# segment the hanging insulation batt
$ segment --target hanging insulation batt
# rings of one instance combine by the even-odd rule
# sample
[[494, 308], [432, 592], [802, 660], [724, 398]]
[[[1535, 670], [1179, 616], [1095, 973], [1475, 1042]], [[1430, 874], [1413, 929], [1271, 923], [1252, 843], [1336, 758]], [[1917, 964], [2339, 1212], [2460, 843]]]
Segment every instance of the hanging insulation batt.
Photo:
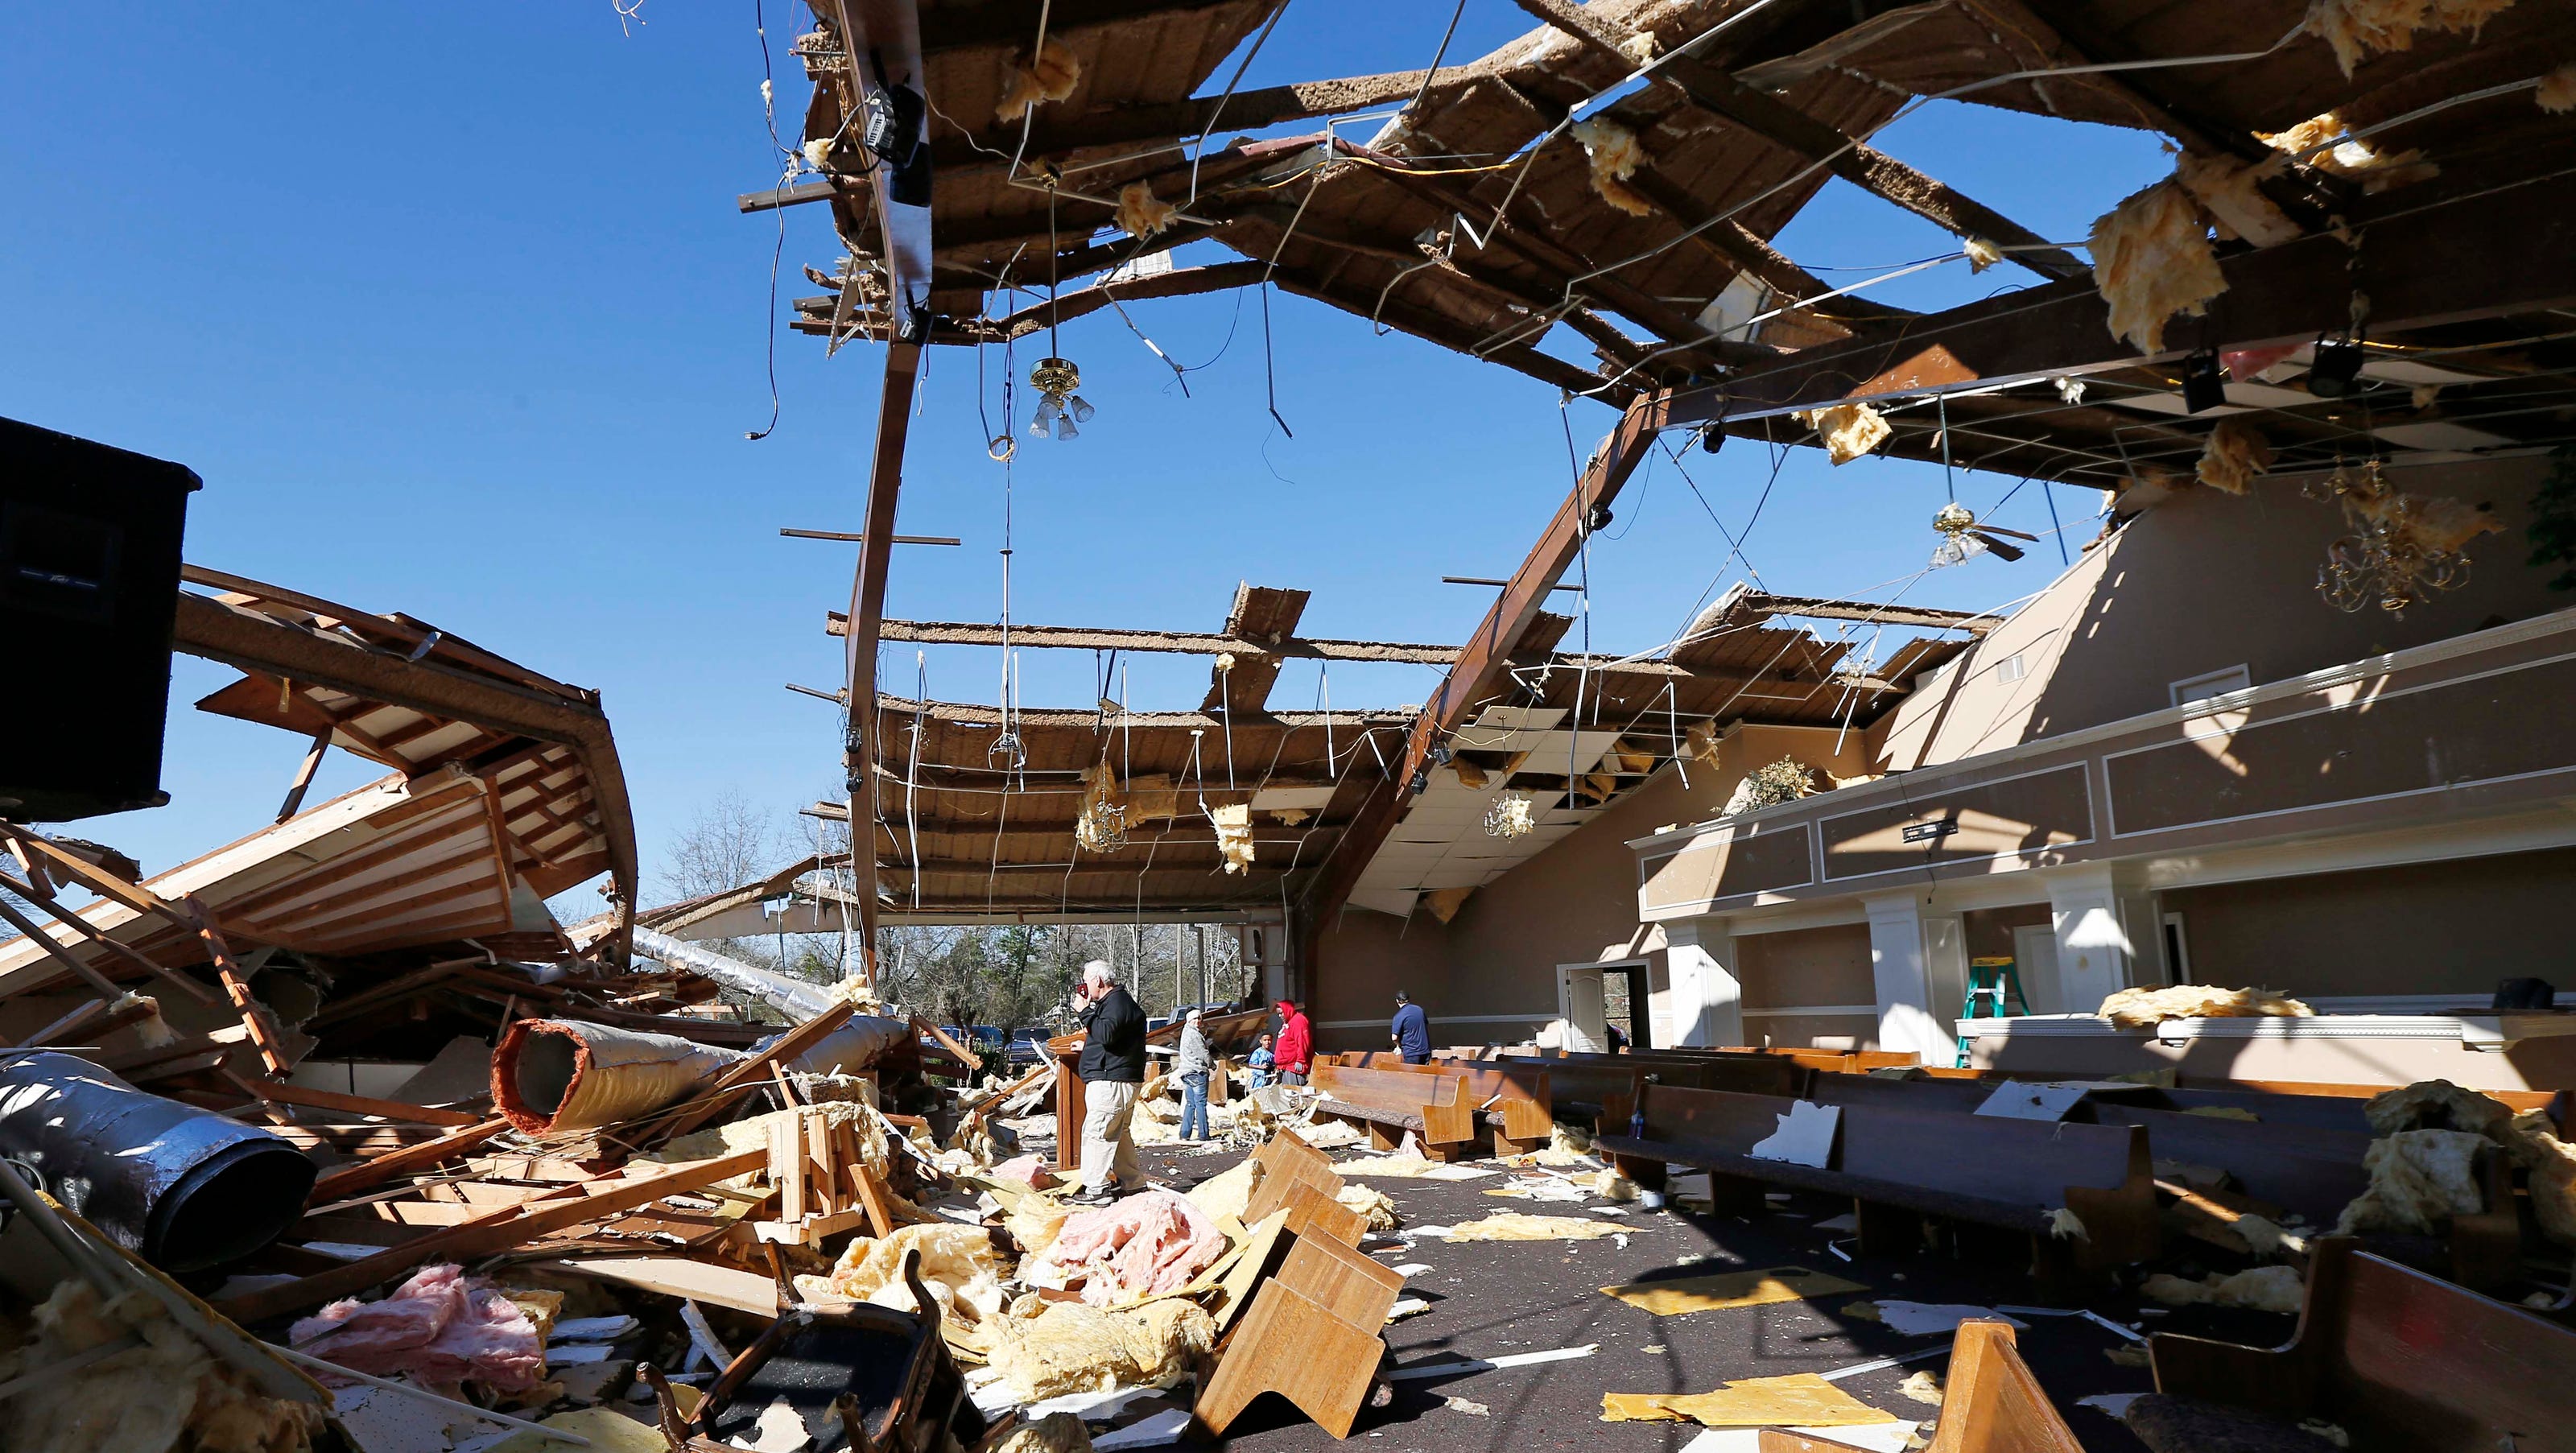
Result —
[[2096, 286], [2109, 307], [2109, 330], [2149, 355], [2163, 351], [2165, 323], [2176, 314], [2203, 315], [2207, 301], [2228, 289], [2208, 236], [2208, 226], [2191, 194], [2180, 184], [2169, 179], [2135, 193], [2095, 221], [2089, 240]]
[[2212, 429], [2196, 467], [2198, 482], [2231, 495], [2245, 495], [2253, 479], [2267, 470], [2275, 454], [2261, 432], [2242, 422], [2224, 421]]
[[2545, 113], [2562, 114], [2576, 110], [2576, 62], [2551, 72], [2542, 78], [2535, 94], [2536, 103]]
[[1113, 771], [1104, 759], [1087, 770], [1084, 776], [1085, 793], [1075, 827], [1077, 844], [1086, 851], [1107, 852], [1118, 839], [1126, 826], [1126, 797], [1120, 790]]
[[2361, 181], [2366, 191], [2374, 193], [2439, 175], [2439, 166], [2424, 159], [2419, 149], [2383, 153], [2368, 138], [2341, 138], [2348, 128], [2338, 113], [2330, 110], [2280, 133], [2256, 133], [2259, 140], [2287, 155], [2307, 154], [2304, 163], [2327, 173]]
[[1246, 871], [1254, 861], [1255, 853], [1247, 804], [1231, 804], [1211, 808], [1211, 815], [1219, 848], [1224, 858], [1224, 869], [1228, 874]]
[[2262, 163], [2248, 163], [2186, 151], [2177, 158], [2175, 177], [2213, 218], [2221, 238], [2246, 240], [2258, 246], [2271, 246], [2297, 239], [2302, 231], [2259, 189], [2259, 182], [2281, 170], [2282, 162], [2278, 157]]
[[578, 1021], [525, 1019], [510, 1024], [491, 1062], [494, 1105], [523, 1133], [540, 1134], [597, 1128], [655, 1110], [686, 1097], [746, 1055], [677, 1038]]
[[1571, 126], [1570, 133], [1585, 148], [1590, 166], [1590, 178], [1593, 189], [1608, 205], [1631, 216], [1649, 216], [1653, 211], [1652, 203], [1624, 183], [1647, 158], [1635, 133], [1604, 116], [1598, 116]]
[[1848, 403], [1797, 415], [1815, 429], [1828, 453], [1831, 464], [1839, 466], [1873, 451], [1891, 435], [1892, 430], [1881, 415], [1866, 403]]
[[997, 107], [997, 119], [1006, 122], [1020, 121], [1038, 103], [1065, 100], [1081, 79], [1082, 66], [1078, 56], [1057, 41], [1047, 40], [1033, 63], [1024, 56], [1014, 56], [1010, 62], [1006, 89]]
[[2372, 54], [2410, 50], [2417, 32], [2435, 29], [2473, 34], [2489, 19], [2511, 7], [2515, 0], [2311, 0], [2302, 28], [2328, 42], [2344, 75], [2351, 76], [2357, 64]]
[[1179, 209], [1157, 198], [1148, 183], [1140, 180], [1128, 184], [1119, 191], [1114, 224], [1132, 237], [1141, 239], [1163, 232]]

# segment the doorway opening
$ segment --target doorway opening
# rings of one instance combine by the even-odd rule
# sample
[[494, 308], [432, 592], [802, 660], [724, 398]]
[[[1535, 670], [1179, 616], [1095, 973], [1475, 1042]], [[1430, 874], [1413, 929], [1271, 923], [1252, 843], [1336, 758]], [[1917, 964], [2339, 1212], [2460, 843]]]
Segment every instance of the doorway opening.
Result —
[[1643, 959], [1610, 963], [1559, 966], [1560, 1016], [1567, 1027], [1565, 1048], [1590, 1052], [1614, 1052], [1620, 1048], [1654, 1048], [1648, 963]]

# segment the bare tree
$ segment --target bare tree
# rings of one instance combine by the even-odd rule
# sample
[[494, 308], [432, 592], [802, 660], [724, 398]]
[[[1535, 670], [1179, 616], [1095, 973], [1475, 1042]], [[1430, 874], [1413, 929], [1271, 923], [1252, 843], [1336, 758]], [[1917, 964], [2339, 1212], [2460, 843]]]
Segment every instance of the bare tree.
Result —
[[667, 902], [681, 901], [742, 886], [782, 867], [795, 841], [774, 812], [755, 806], [740, 790], [728, 788], [701, 806], [665, 853], [650, 894]]

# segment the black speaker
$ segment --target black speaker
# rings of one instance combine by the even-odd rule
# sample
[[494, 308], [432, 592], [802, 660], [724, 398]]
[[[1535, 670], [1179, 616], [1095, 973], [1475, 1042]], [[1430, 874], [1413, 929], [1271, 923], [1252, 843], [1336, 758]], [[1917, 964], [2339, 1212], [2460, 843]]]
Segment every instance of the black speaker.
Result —
[[167, 803], [159, 787], [186, 503], [202, 481], [184, 466], [0, 418], [0, 673], [0, 817], [23, 822], [61, 821]]

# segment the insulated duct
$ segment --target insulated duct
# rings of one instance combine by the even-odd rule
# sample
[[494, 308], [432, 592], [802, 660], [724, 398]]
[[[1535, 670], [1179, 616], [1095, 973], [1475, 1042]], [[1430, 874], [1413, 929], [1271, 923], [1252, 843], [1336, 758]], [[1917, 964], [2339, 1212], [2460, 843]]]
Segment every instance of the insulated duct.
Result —
[[[912, 1042], [913, 1031], [909, 1021], [881, 1017], [854, 1016], [842, 1026], [822, 1038], [799, 1057], [786, 1063], [786, 1069], [802, 1074], [856, 1074], [875, 1068], [882, 1058]], [[764, 1039], [755, 1046], [755, 1052], [766, 1049], [784, 1035]]]
[[299, 1218], [318, 1172], [315, 1164], [284, 1138], [202, 1109], [138, 1090], [104, 1069], [67, 1053], [39, 1052], [0, 1056], [0, 1154], [35, 1171], [44, 1189], [111, 1238], [164, 1270], [179, 1274], [228, 1264], [266, 1247]]
[[802, 1022], [823, 1013], [838, 1002], [828, 987], [792, 978], [640, 926], [633, 930], [633, 951], [670, 966], [694, 972], [767, 1005], [794, 1022]]
[[682, 1038], [571, 1020], [521, 1019], [510, 1024], [493, 1057], [492, 1084], [495, 1105], [520, 1131], [536, 1135], [596, 1128], [641, 1115], [681, 1100], [747, 1056], [737, 1051], [702, 1045]]

